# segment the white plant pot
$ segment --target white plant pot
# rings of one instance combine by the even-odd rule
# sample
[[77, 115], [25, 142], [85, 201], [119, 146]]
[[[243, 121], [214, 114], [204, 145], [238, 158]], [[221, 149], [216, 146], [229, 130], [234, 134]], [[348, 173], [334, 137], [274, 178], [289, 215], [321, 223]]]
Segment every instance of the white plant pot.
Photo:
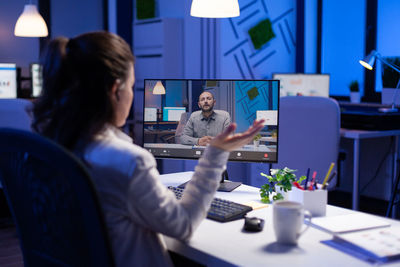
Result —
[[254, 147], [259, 147], [260, 143], [260, 140], [253, 140]]
[[[289, 200], [289, 195], [291, 191], [284, 192], [284, 191], [280, 189], [280, 186], [275, 185], [275, 190], [276, 194], [281, 193], [284, 198], [284, 200]], [[272, 197], [271, 200], [273, 203]]]
[[351, 103], [360, 103], [360, 92], [350, 92], [350, 99]]

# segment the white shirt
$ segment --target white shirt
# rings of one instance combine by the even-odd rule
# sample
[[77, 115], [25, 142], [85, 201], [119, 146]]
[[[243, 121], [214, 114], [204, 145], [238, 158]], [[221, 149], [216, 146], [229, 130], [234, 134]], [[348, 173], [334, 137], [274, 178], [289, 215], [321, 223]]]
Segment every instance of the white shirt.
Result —
[[108, 126], [105, 130], [95, 138], [94, 142], [88, 146], [85, 152], [85, 159], [89, 164], [93, 180], [99, 196], [110, 238], [117, 266], [165, 266], [172, 265], [160, 233], [182, 240], [188, 240], [195, 229], [206, 216], [211, 202], [219, 183], [222, 172], [228, 158], [229, 153], [210, 146], [207, 147], [195, 170], [193, 177], [187, 185], [182, 199], [178, 201], [173, 193], [166, 188], [160, 181], [154, 157], [147, 151], [140, 147], [133, 144], [132, 139], [113, 126]]

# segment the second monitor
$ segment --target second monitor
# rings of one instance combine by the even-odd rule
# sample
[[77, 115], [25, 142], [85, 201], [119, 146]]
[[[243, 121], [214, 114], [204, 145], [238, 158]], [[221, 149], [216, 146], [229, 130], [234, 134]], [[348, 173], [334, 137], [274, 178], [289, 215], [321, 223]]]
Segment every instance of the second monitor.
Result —
[[298, 95], [309, 96], [314, 96], [329, 97], [329, 90], [330, 76], [327, 74], [314, 74], [292, 73], [275, 73], [272, 78], [280, 81], [280, 96], [294, 96]]

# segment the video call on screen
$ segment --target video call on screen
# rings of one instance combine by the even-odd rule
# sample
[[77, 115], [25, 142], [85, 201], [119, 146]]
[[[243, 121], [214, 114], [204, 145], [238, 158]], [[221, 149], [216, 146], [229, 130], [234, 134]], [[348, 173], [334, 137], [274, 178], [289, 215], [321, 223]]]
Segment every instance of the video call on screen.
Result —
[[[205, 131], [205, 129], [198, 129], [203, 125], [207, 125], [208, 120], [212, 120], [208, 127], [215, 128], [206, 130], [217, 135], [223, 127], [218, 124], [220, 120], [228, 118], [237, 124], [237, 132], [244, 132], [257, 119], [265, 119], [264, 127], [256, 138], [241, 148], [230, 153], [229, 160], [255, 162], [277, 162], [279, 91], [279, 80], [188, 80], [150, 79], [145, 81], [144, 112], [144, 147], [156, 157], [165, 158], [197, 159], [203, 154], [205, 146], [194, 143], [188, 143], [187, 139], [194, 139], [195, 135]], [[199, 97], [204, 92], [210, 92], [206, 96], [213, 96], [215, 103], [212, 108], [212, 113], [216, 113], [211, 118], [203, 117], [202, 110], [199, 106]], [[163, 89], [159, 89], [161, 82]], [[194, 134], [192, 128], [196, 130]]]

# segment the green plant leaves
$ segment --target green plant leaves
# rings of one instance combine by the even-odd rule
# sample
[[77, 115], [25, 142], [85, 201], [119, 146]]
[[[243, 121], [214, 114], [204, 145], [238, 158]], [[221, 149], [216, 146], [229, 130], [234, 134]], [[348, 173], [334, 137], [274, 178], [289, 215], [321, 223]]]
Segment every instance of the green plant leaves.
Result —
[[[260, 191], [261, 201], [264, 203], [271, 203], [270, 198], [271, 194], [275, 193], [276, 187], [279, 187], [281, 191], [287, 192], [292, 190], [292, 183], [296, 181], [296, 175], [294, 173], [298, 170], [291, 169], [286, 167], [282, 169], [270, 169], [271, 176], [261, 172], [260, 175], [267, 178], [268, 181], [269, 182], [261, 186]], [[271, 197], [273, 201], [285, 199], [281, 193], [276, 194]], [[297, 181], [300, 184], [307, 176], [301, 176]]]

